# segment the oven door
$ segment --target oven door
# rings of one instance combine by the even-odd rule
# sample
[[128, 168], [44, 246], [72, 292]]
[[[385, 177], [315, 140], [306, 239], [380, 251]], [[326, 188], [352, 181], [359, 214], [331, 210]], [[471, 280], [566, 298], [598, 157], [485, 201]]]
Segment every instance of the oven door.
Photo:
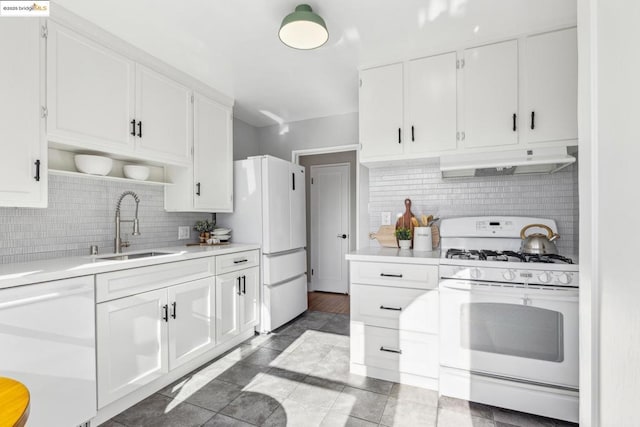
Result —
[[440, 282], [441, 319], [440, 342], [442, 365], [483, 374], [578, 389], [578, 290], [574, 288], [548, 288], [446, 279]]

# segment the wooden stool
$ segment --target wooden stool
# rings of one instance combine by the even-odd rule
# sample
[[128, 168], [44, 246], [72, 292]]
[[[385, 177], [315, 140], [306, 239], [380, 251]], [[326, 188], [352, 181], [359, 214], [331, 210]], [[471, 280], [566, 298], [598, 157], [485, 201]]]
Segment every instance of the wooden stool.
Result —
[[10, 378], [0, 377], [0, 427], [21, 427], [25, 426], [29, 413], [30, 397], [28, 389], [21, 383]]

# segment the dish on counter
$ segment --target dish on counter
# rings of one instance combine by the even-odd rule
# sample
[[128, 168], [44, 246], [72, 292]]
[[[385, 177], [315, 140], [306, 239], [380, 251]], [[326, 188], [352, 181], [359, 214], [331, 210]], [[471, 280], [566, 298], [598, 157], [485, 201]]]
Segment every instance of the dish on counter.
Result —
[[231, 229], [225, 228], [217, 228], [212, 231], [212, 234], [217, 236], [220, 235], [227, 235], [231, 233]]

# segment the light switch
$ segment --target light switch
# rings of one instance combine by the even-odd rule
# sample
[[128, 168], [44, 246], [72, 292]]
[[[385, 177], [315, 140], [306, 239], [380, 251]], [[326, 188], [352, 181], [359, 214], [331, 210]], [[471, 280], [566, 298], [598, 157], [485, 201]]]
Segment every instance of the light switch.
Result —
[[178, 238], [179, 240], [184, 239], [189, 239], [190, 237], [190, 227], [188, 226], [179, 226], [178, 231]]
[[391, 212], [381, 212], [381, 224], [384, 225], [391, 225]]

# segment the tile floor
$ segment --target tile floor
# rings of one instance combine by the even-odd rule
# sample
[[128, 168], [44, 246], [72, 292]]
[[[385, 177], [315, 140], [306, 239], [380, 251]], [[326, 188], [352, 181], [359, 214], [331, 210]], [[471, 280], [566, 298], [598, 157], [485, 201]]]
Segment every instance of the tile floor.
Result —
[[573, 424], [445, 397], [438, 399], [437, 392], [349, 374], [349, 315], [318, 312], [308, 312], [268, 336], [256, 336], [108, 421], [103, 427], [135, 427], [142, 426], [165, 427], [227, 426], [240, 427], [263, 426], [307, 426], [364, 427], [368, 426], [489, 427], [542, 427], [573, 426]]

